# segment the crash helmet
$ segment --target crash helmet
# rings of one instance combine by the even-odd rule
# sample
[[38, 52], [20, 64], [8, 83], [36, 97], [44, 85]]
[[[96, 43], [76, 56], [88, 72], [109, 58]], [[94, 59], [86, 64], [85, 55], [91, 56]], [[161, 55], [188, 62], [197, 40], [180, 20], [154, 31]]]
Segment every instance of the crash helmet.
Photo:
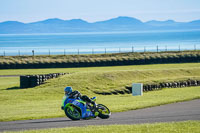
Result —
[[65, 94], [67, 94], [67, 95], [71, 93], [73, 89], [71, 86], [67, 86], [67, 88], [66, 86], [64, 90]]

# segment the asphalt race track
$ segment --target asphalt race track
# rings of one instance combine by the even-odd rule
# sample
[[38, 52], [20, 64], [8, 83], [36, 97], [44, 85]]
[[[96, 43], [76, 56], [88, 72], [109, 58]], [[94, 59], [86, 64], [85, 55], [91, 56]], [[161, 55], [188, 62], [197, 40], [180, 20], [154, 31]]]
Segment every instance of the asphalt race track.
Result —
[[13, 130], [23, 130], [36, 129], [49, 128], [70, 127], [79, 126], [96, 125], [100, 125], [121, 124], [135, 124], [144, 123], [165, 122], [179, 121], [194, 120], [200, 120], [200, 99], [195, 100], [183, 102], [182, 102], [164, 105], [148, 108], [130, 111], [118, 113], [113, 113], [110, 118], [105, 120], [98, 118], [90, 120], [70, 121], [67, 117], [61, 118], [44, 119], [32, 120], [19, 121], [5, 122], [0, 122], [0, 132], [4, 131]]

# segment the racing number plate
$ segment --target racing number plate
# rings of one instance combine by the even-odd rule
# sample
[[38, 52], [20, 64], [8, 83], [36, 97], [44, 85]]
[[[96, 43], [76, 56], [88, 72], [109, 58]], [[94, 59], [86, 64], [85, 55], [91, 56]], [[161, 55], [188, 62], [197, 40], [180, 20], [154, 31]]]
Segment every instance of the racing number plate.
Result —
[[75, 100], [75, 101], [72, 102], [72, 104], [77, 105], [81, 104], [79, 102]]

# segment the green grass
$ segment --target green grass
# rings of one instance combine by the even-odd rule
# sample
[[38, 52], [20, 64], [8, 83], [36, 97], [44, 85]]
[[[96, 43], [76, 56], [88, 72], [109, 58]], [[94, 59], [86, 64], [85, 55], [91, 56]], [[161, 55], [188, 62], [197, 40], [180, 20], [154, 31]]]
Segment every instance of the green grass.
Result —
[[103, 67], [81, 68], [58, 69], [31, 69], [13, 70], [7, 71], [9, 70], [0, 70], [1, 73], [13, 75], [11, 74], [33, 74], [59, 72], [57, 71], [64, 72], [70, 72], [71, 74], [60, 77], [60, 78], [47, 81], [47, 84], [35, 88], [52, 88], [58, 90], [62, 89], [68, 85], [72, 86], [83, 93], [89, 94], [94, 91], [106, 91], [121, 90], [125, 89], [125, 86], [130, 86], [134, 82], [150, 83], [159, 82], [175, 81], [179, 80], [196, 79], [200, 79], [200, 63], [190, 63], [186, 64], [173, 64], [151, 65], [131, 66], [109, 67]]
[[[132, 66], [110, 67], [77, 68], [61, 69], [30, 69], [0, 70], [0, 74], [5, 75], [34, 74], [48, 73], [59, 72], [70, 72], [71, 74], [63, 76], [59, 78], [48, 80], [46, 84], [32, 88], [24, 89], [19, 89], [19, 78], [15, 77], [8, 77], [10, 78], [1, 77], [0, 84], [0, 121], [22, 120], [29, 119], [49, 118], [56, 117], [60, 117], [64, 116], [64, 112], [60, 108], [63, 92], [64, 87], [69, 85], [73, 87], [74, 89], [79, 90], [82, 94], [86, 94], [92, 97], [96, 95], [98, 98], [97, 102], [107, 105], [111, 110], [113, 112], [118, 112], [135, 109], [159, 105], [169, 103], [188, 100], [200, 98], [200, 87], [178, 88], [170, 89], [166, 89], [159, 91], [144, 93], [144, 96], [140, 97], [134, 97], [130, 95], [115, 95], [107, 96], [97, 95], [92, 91], [104, 91], [121, 90], [125, 89], [125, 85], [130, 85], [134, 82], [150, 83], [155, 82], [179, 80], [188, 79], [200, 79], [200, 63], [192, 63], [190, 64], [173, 64], [151, 65]], [[118, 101], [118, 104], [115, 102]]]
[[7, 89], [13, 89], [17, 87], [19, 87], [19, 77], [0, 77], [0, 90]]
[[134, 70], [135, 71], [152, 70], [161, 70], [165, 69], [166, 70], [181, 69], [185, 69], [198, 68], [200, 67], [200, 63], [184, 63], [180, 64], [165, 64], [147, 65], [139, 65], [121, 66], [103, 67], [93, 67], [75, 68], [60, 68], [42, 69], [0, 69], [0, 75], [23, 75], [40, 74], [56, 73], [63, 72], [68, 72], [72, 73], [77, 72], [91, 72], [91, 71], [95, 72], [99, 72], [116, 71], [130, 71]]
[[[39, 74], [43, 74], [59, 72], [68, 72], [72, 74], [63, 76], [57, 79], [50, 80], [44, 85], [35, 88], [53, 88], [59, 90], [65, 86], [70, 85], [77, 89], [83, 93], [89, 94], [94, 91], [106, 91], [121, 90], [125, 89], [125, 86], [130, 86], [133, 82], [152, 83], [163, 82], [183, 80], [192, 79], [200, 79], [200, 63], [188, 63], [184, 64], [170, 64], [152, 65], [130, 66], [106, 67], [77, 68], [53, 69], [20, 69], [4, 70], [0, 70], [0, 75], [16, 75]], [[19, 88], [19, 78], [15, 77], [0, 77], [0, 89]]]
[[[16, 120], [35, 119], [44, 118], [59, 117], [65, 117], [64, 112], [60, 109], [61, 101], [63, 94], [59, 92], [53, 91], [45, 92], [45, 90], [36, 91], [35, 92], [33, 88], [28, 90], [9, 90], [9, 93], [4, 94], [0, 90], [0, 96], [1, 94], [0, 101], [0, 121], [9, 121]], [[129, 94], [125, 95], [115, 95], [107, 96], [97, 95], [98, 99], [97, 98], [97, 103], [102, 103], [108, 106], [112, 112], [118, 112], [136, 109], [147, 107], [155, 106], [163, 104], [171, 103], [175, 102], [188, 100], [200, 98], [200, 87], [190, 87], [188, 88], [176, 88], [166, 89], [159, 91], [155, 91], [146, 93], [142, 96], [133, 96]]]
[[[60, 78], [48, 81], [46, 85], [39, 86], [39, 88], [43, 88], [53, 86], [53, 88], [58, 89], [63, 88], [68, 85], [72, 85], [76, 89], [85, 93], [91, 93], [91, 91], [102, 91], [100, 90], [108, 91], [125, 89], [124, 86], [130, 86], [134, 82], [150, 83], [155, 82], [162, 82], [182, 80], [193, 79], [200, 79], [200, 63], [187, 63], [183, 64], [171, 64], [149, 65], [127, 66], [103, 67], [79, 68], [73, 68], [51, 69], [18, 69], [4, 70], [0, 70], [0, 75], [21, 75], [38, 74], [42, 74], [55, 73], [60, 72], [71, 73], [70, 75], [66, 75]], [[15, 88], [19, 87], [19, 78], [15, 77], [11, 77], [7, 78], [3, 77], [0, 77], [0, 89]]]
[[146, 124], [128, 125], [114, 125], [98, 126], [94, 126], [76, 127], [60, 128], [44, 129], [36, 130], [32, 130], [13, 132], [3, 132], [6, 133], [67, 133], [78, 133], [76, 132], [86, 133], [123, 133], [121, 132], [126, 133], [199, 133], [200, 129], [200, 121], [186, 121], [182, 122], [178, 122], [162, 123]]

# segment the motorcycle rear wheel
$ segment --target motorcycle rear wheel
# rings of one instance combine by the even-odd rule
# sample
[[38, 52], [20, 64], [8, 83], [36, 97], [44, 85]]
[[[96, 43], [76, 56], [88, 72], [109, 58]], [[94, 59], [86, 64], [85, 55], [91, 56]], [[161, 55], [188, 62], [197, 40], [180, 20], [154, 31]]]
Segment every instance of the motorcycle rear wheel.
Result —
[[97, 110], [99, 113], [98, 117], [99, 117], [103, 119], [108, 119], [110, 117], [111, 113], [111, 112], [106, 106], [102, 104], [98, 104], [97, 106]]

